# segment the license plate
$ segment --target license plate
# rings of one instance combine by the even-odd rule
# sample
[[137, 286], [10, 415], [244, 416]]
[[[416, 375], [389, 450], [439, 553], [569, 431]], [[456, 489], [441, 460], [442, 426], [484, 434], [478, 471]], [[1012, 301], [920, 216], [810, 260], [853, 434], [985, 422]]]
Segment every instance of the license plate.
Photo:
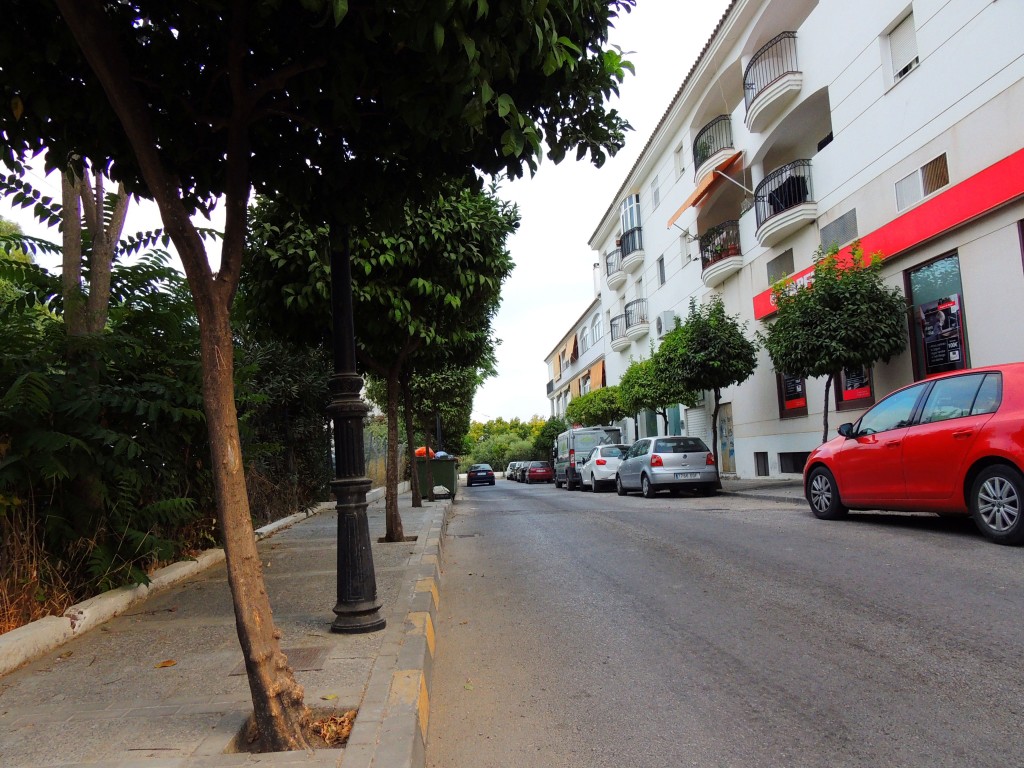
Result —
[[700, 474], [693, 472], [688, 472], [684, 473], [675, 473], [675, 480], [696, 480], [700, 478]]

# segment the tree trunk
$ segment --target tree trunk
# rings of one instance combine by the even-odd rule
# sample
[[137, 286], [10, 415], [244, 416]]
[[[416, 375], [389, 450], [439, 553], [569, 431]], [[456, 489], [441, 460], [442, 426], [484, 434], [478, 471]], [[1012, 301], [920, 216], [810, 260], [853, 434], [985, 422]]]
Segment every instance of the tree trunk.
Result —
[[833, 374], [829, 374], [826, 379], [824, 404], [823, 411], [823, 430], [822, 443], [828, 442], [828, 424], [829, 402], [829, 397], [831, 386], [834, 378]]
[[65, 169], [61, 176], [62, 188], [62, 222], [63, 226], [62, 247], [62, 273], [61, 277], [64, 296], [64, 318], [66, 334], [70, 338], [76, 338], [85, 335], [85, 299], [82, 287], [82, 242], [80, 189], [77, 183], [77, 177], [72, 169]]
[[415, 508], [422, 508], [422, 495], [419, 483], [418, 470], [415, 454], [415, 436], [412, 406], [412, 397], [409, 384], [409, 377], [405, 375], [403, 385], [404, 415], [407, 444], [407, 450], [410, 469], [410, 481], [411, 505]]
[[712, 452], [715, 463], [716, 475], [720, 478], [721, 474], [720, 470], [719, 457], [718, 426], [718, 418], [720, 407], [720, 389], [717, 388], [713, 390], [714, 394], [714, 405], [712, 417], [712, 439], [713, 437]]
[[197, 300], [202, 358], [204, 407], [209, 431], [218, 516], [225, 546], [228, 579], [233, 599], [236, 627], [246, 667], [254, 708], [255, 719], [264, 747], [272, 752], [307, 748], [301, 728], [310, 715], [303, 703], [303, 689], [297, 683], [279, 644], [280, 633], [274, 625], [260, 558], [257, 551], [246, 489], [234, 394], [233, 369], [233, 342], [227, 307], [205, 295], [206, 302]]
[[398, 481], [398, 413], [400, 390], [398, 371], [393, 367], [388, 373], [386, 380], [387, 398], [387, 436], [385, 493], [386, 505], [385, 517], [386, 521], [386, 529], [385, 540], [389, 542], [401, 542], [405, 540], [403, 526], [398, 507], [397, 489]]

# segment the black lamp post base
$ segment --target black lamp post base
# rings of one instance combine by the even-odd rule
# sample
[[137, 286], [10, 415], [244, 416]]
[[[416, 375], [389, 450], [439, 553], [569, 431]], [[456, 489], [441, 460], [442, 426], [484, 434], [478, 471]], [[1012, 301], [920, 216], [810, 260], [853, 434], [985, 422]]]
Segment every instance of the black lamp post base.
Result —
[[379, 615], [379, 604], [366, 611], [354, 612], [347, 611], [341, 612], [335, 609], [336, 617], [331, 626], [331, 631], [336, 633], [351, 634], [367, 633], [382, 630], [386, 625], [386, 620]]

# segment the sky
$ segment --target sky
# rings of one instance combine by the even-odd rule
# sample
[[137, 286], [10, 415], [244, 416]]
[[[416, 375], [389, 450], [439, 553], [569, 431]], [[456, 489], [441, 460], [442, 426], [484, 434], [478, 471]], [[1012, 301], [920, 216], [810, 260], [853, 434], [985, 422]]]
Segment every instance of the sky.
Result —
[[[559, 166], [545, 160], [536, 175], [502, 184], [499, 195], [518, 204], [522, 221], [519, 229], [507, 242], [516, 267], [502, 289], [502, 304], [493, 325], [497, 339], [497, 375], [485, 381], [474, 399], [472, 419], [483, 422], [496, 418], [528, 420], [536, 415], [545, 418], [551, 413], [546, 391], [548, 376], [545, 358], [595, 297], [592, 265], [599, 259], [587, 243], [664, 113], [728, 5], [730, 0], [707, 0], [699, 4], [674, 0], [638, 0], [636, 9], [618, 19], [609, 39], [621, 48], [635, 67], [636, 75], [628, 75], [612, 104], [635, 128], [627, 135], [626, 146], [598, 170], [585, 160], [576, 162], [572, 152]], [[125, 234], [160, 227], [154, 203], [141, 203], [130, 208]], [[27, 234], [55, 241], [58, 236], [35, 223], [28, 212], [13, 208], [0, 198], [0, 216], [18, 222]], [[33, 170], [28, 181], [59, 201], [59, 181]], [[222, 211], [216, 211], [212, 221], [200, 225], [223, 228]], [[40, 263], [50, 268], [60, 265], [51, 259], [39, 258]]]

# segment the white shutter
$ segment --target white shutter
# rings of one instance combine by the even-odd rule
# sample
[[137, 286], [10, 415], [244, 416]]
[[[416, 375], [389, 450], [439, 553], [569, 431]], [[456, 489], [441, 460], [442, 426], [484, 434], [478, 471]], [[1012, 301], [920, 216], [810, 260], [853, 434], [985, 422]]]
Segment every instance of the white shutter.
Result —
[[910, 14], [893, 29], [889, 36], [889, 44], [894, 80], [898, 80], [908, 72], [911, 66], [917, 61], [918, 55], [916, 40], [916, 31], [914, 25], [913, 14]]

